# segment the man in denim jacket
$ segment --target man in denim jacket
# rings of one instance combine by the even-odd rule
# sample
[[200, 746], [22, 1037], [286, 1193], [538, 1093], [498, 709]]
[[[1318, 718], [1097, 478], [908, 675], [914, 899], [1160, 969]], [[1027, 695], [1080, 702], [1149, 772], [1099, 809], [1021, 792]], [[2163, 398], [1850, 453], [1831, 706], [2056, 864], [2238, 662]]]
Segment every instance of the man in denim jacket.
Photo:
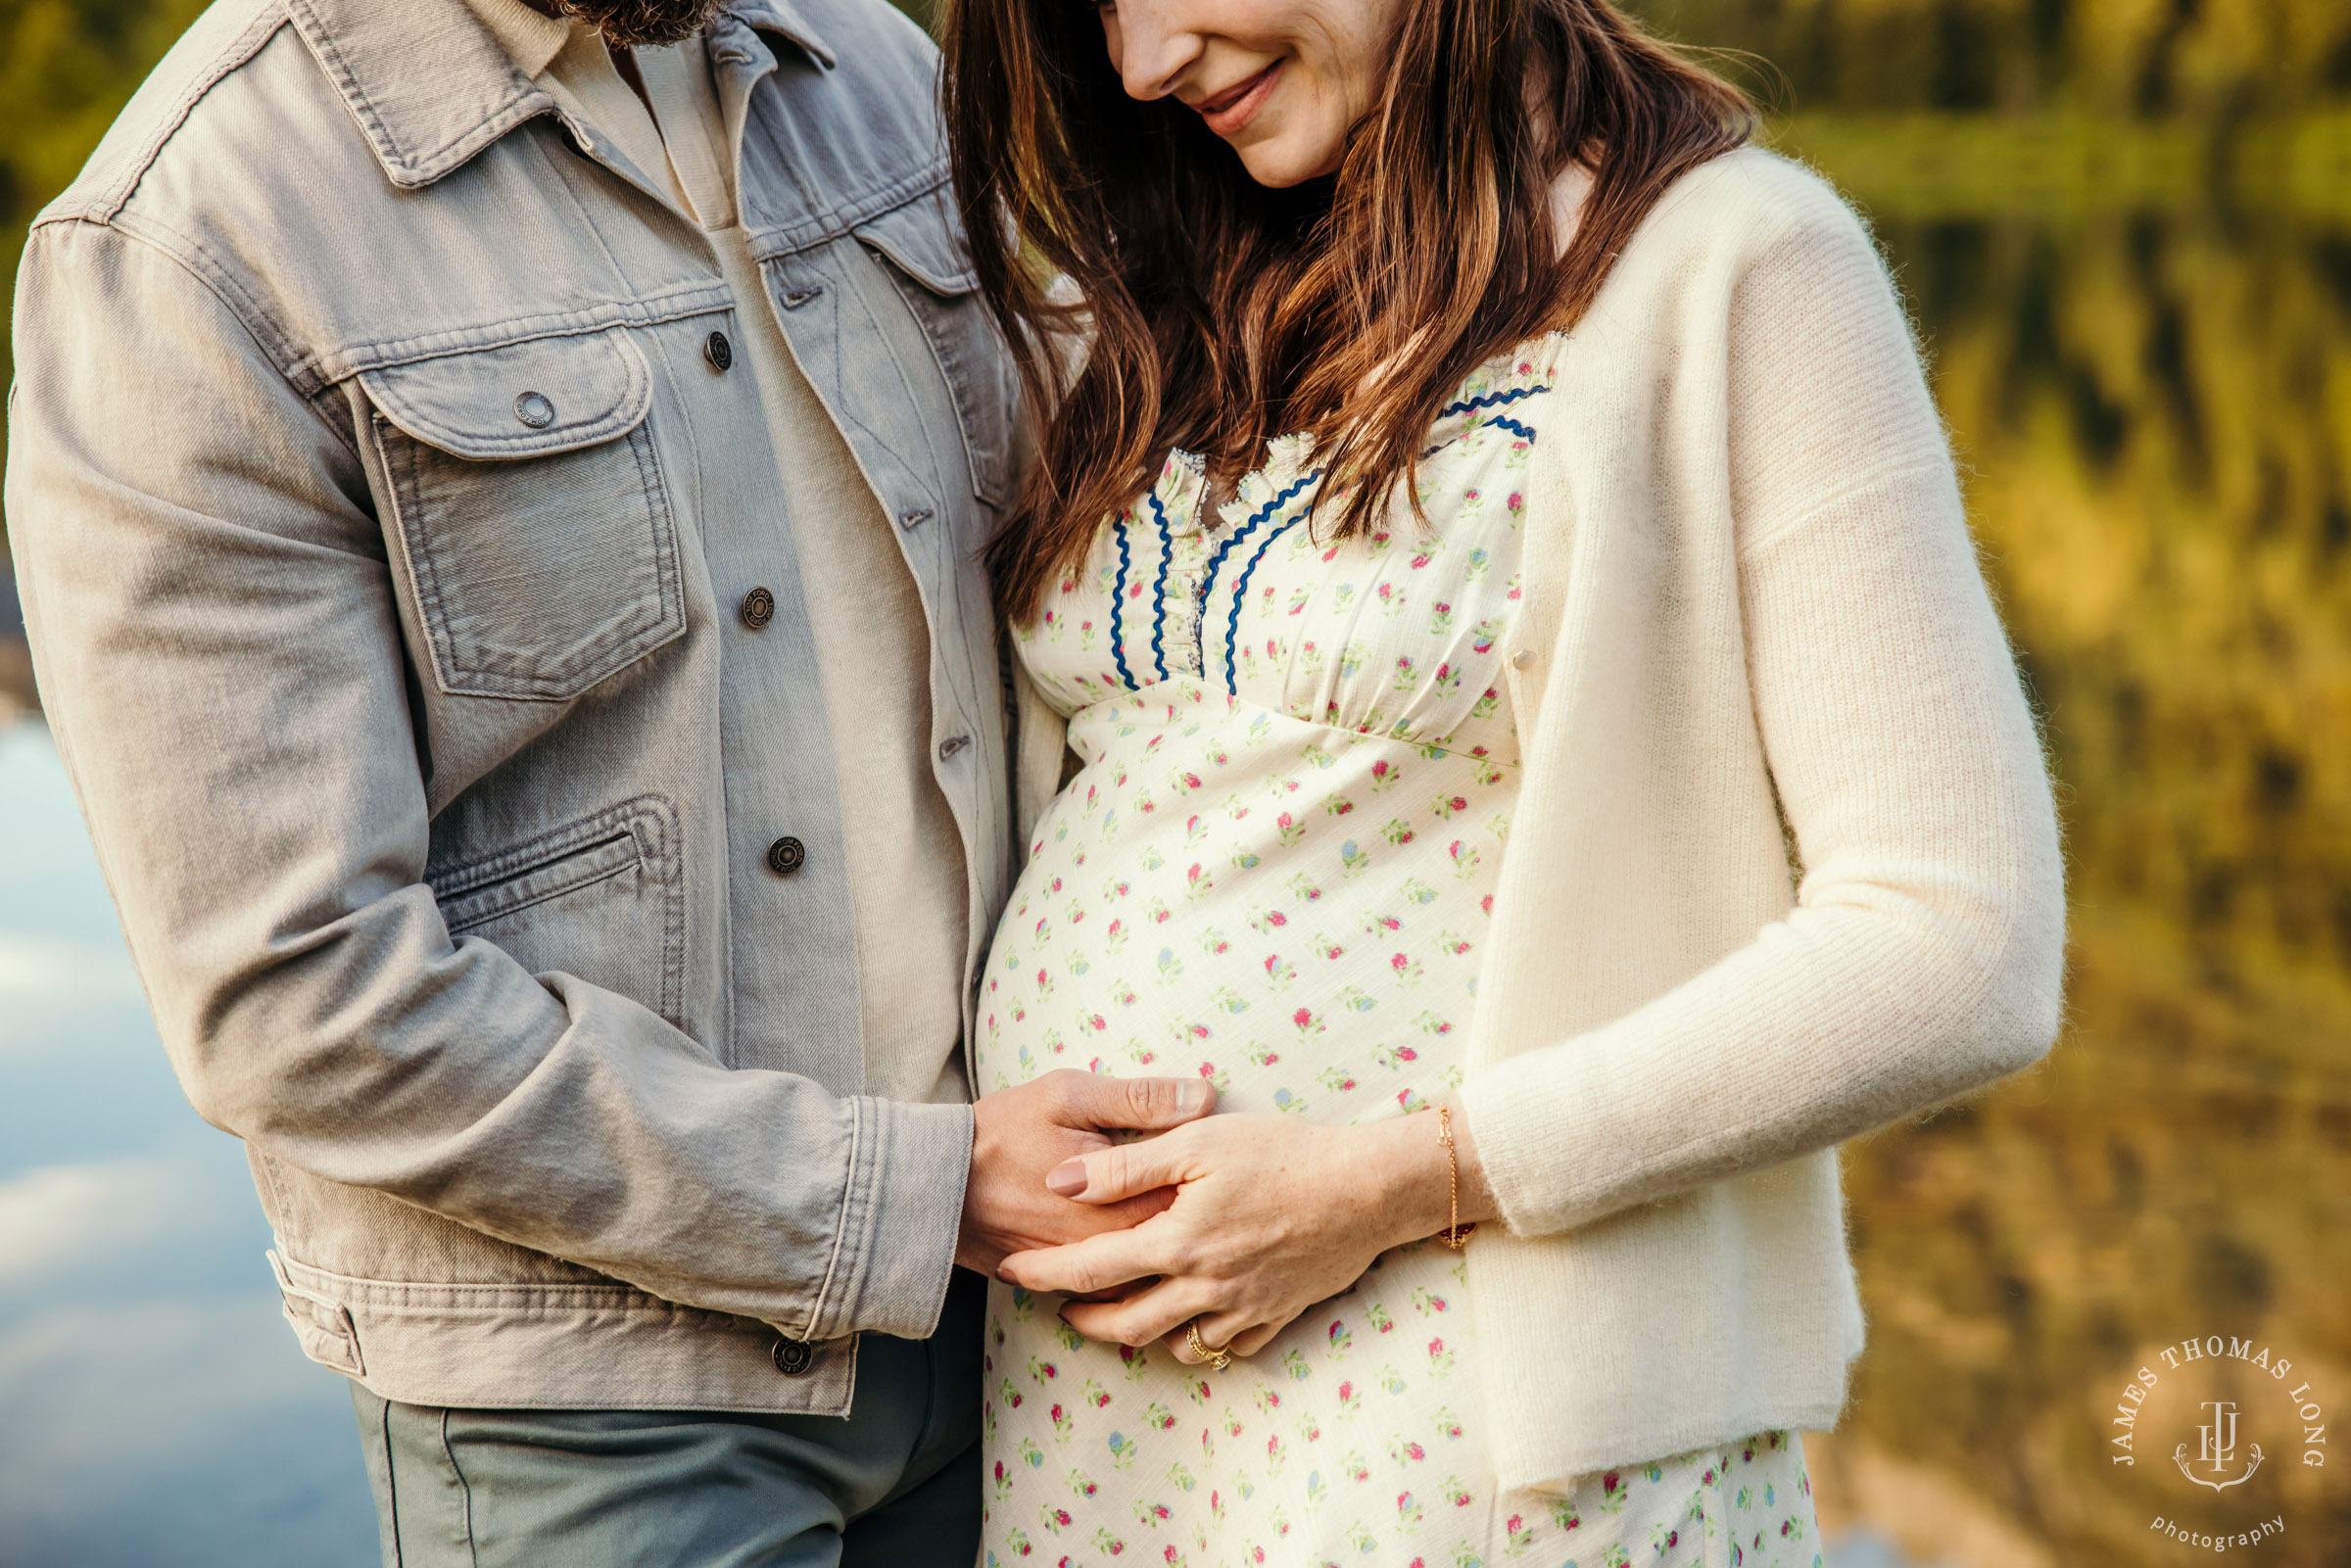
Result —
[[390, 1563], [970, 1562], [979, 1507], [979, 1276], [1011, 1249], [1135, 1219], [1052, 1198], [1042, 1173], [1113, 1126], [1164, 1126], [1208, 1109], [1204, 1086], [1062, 1074], [969, 1105], [977, 971], [1013, 873], [1004, 691], [977, 548], [1016, 482], [1017, 385], [969, 269], [937, 142], [931, 45], [876, 0], [219, 0], [148, 80], [73, 186], [38, 218], [21, 273], [8, 508], [41, 690], [176, 1072], [202, 1115], [244, 1139], [278, 1245], [269, 1260], [304, 1351], [353, 1379]]

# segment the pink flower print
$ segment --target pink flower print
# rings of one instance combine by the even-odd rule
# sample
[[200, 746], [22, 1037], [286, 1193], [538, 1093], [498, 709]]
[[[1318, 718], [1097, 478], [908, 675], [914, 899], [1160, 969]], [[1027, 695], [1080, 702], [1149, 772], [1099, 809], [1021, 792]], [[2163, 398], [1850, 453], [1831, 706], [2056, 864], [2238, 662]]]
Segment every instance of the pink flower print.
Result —
[[1452, 1492], [1451, 1499], [1456, 1507], [1468, 1507], [1474, 1499], [1470, 1493], [1457, 1485]]
[[[1433, 555], [1425, 550], [1415, 555], [1409, 563], [1409, 568], [1415, 570], [1422, 569], [1433, 559]], [[1386, 590], [1383, 584], [1383, 596]]]
[[1106, 1031], [1107, 1023], [1103, 1016], [1098, 1014], [1084, 1015], [1080, 1026], [1088, 1027], [1097, 1032]]
[[1324, 1032], [1325, 1026], [1322, 1022], [1317, 1019], [1311, 1009], [1301, 1007], [1294, 1013], [1292, 1022], [1303, 1037]]
[[1411, 961], [1408, 955], [1402, 952], [1396, 952], [1391, 959], [1391, 967], [1397, 974], [1404, 974], [1411, 966]]
[[1401, 1447], [1401, 1458], [1411, 1461], [1422, 1461], [1425, 1457], [1425, 1450], [1421, 1445], [1408, 1440]]
[[1506, 499], [1506, 509], [1514, 514], [1520, 512], [1524, 507], [1523, 496], [1514, 490]]
[[1270, 911], [1266, 917], [1267, 925], [1273, 927], [1280, 927], [1286, 926], [1286, 915], [1279, 911]]
[[1320, 949], [1321, 955], [1328, 960], [1336, 960], [1343, 956], [1345, 950], [1343, 946], [1334, 943]]
[[1202, 864], [1195, 863], [1189, 869], [1186, 875], [1188, 883], [1196, 885], [1200, 881], [1203, 872]]

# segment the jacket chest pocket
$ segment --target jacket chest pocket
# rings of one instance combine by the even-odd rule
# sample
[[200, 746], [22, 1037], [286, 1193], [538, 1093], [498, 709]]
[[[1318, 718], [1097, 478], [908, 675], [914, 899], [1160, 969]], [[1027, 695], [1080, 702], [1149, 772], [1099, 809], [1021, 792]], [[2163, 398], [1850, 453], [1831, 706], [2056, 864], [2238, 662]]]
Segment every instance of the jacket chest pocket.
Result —
[[929, 341], [955, 404], [976, 497], [998, 510], [1008, 504], [1015, 480], [1014, 430], [1021, 396], [1018, 376], [999, 329], [978, 291], [978, 280], [960, 241], [960, 230], [937, 191], [858, 225], [856, 239], [877, 255]]
[[398, 535], [440, 689], [449, 693], [540, 701], [567, 701], [685, 632], [686, 615], [675, 520], [648, 422], [651, 378], [642, 352], [621, 329], [596, 335], [543, 339], [362, 372], [360, 380], [378, 412], [373, 427]]

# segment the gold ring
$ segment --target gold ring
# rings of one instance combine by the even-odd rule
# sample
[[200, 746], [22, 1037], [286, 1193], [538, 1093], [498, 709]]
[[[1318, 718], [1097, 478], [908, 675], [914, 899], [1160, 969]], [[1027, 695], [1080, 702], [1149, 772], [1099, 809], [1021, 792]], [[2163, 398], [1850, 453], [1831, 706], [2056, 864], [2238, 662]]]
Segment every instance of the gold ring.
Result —
[[1197, 1316], [1186, 1325], [1186, 1335], [1189, 1346], [1202, 1362], [1221, 1372], [1229, 1365], [1231, 1358], [1229, 1352], [1223, 1348], [1211, 1348], [1204, 1344], [1199, 1333], [1198, 1320]]

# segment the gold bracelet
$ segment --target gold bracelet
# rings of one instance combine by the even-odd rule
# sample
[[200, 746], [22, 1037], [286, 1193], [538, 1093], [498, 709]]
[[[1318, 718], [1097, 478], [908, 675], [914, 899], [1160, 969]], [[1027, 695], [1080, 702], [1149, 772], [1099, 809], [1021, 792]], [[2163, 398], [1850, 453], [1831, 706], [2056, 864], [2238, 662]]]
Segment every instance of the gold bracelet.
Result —
[[1450, 1108], [1441, 1104], [1437, 1109], [1440, 1127], [1440, 1140], [1447, 1152], [1449, 1164], [1449, 1226], [1439, 1233], [1439, 1239], [1456, 1251], [1462, 1250], [1476, 1227], [1474, 1220], [1465, 1226], [1459, 1221], [1459, 1183], [1457, 1148], [1450, 1127]]

